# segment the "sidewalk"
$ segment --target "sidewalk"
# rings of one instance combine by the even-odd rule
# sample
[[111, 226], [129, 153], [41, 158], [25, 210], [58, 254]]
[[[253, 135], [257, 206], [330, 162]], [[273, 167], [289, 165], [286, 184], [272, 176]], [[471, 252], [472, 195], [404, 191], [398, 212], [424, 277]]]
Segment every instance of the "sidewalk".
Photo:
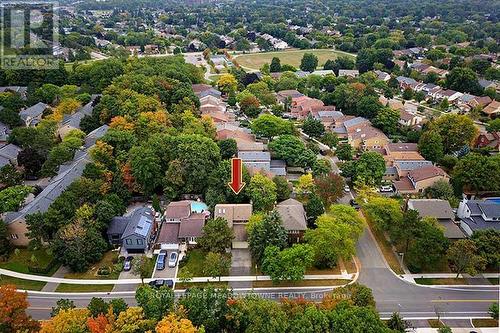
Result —
[[[53, 277], [60, 278], [64, 278], [65, 275], [70, 272], [69, 268], [65, 267], [61, 265], [57, 271], [51, 276]], [[59, 285], [59, 283], [53, 283], [49, 282], [43, 287], [41, 291], [46, 292], [54, 292], [57, 288]]]
[[[78, 284], [134, 284], [141, 283], [141, 279], [130, 279], [112, 280], [68, 279], [56, 277], [51, 277], [34, 275], [15, 272], [3, 269], [0, 269], [0, 275], [4, 275], [27, 280], [41, 281], [53, 283]], [[217, 282], [221, 281], [234, 282], [259, 281], [269, 281], [272, 279], [268, 276], [227, 276], [219, 278], [205, 277], [195, 277], [190, 280], [190, 282]], [[332, 280], [336, 279], [351, 280], [355, 277], [356, 274], [339, 274], [335, 275], [306, 275], [303, 280]], [[144, 280], [146, 283], [155, 279], [153, 279], [149, 278]], [[179, 282], [178, 277], [174, 281]]]

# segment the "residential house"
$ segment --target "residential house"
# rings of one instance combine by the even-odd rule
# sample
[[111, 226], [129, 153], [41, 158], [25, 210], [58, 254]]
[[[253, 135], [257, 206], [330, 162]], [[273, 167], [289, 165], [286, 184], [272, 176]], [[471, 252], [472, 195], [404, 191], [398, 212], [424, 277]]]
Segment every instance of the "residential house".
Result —
[[396, 168], [398, 173], [398, 176], [401, 178], [406, 177], [409, 172], [413, 170], [425, 167], [431, 166], [434, 164], [430, 161], [428, 161], [423, 159], [409, 160], [394, 160], [393, 164]]
[[296, 90], [282, 90], [284, 91], [279, 91], [276, 95], [277, 101], [282, 104], [286, 104], [288, 100], [290, 103], [293, 98], [303, 97], [304, 95]]
[[454, 222], [455, 216], [449, 203], [447, 200], [435, 199], [409, 199], [407, 205], [407, 209], [415, 210], [419, 213], [420, 217], [431, 217], [436, 218], [439, 224], [444, 230], [444, 234], [446, 238], [454, 240], [461, 239], [466, 237], [464, 233], [460, 228], [459, 225]]
[[469, 200], [465, 197], [460, 203], [457, 211], [457, 215], [461, 220], [461, 227], [469, 237], [476, 231], [491, 229], [500, 231], [500, 198], [491, 198], [483, 200]]
[[154, 210], [150, 207], [143, 207], [135, 209], [129, 216], [124, 216], [114, 217], [110, 223], [107, 230], [108, 241], [112, 244], [116, 245], [120, 245], [129, 253], [144, 253], [151, 249], [158, 226], [158, 222], [155, 216]]
[[290, 113], [292, 118], [297, 119], [303, 119], [307, 117], [312, 110], [316, 107], [323, 107], [324, 103], [320, 100], [306, 96], [292, 98], [290, 106]]
[[490, 117], [493, 118], [498, 117], [500, 114], [500, 102], [496, 101], [492, 101], [490, 104], [483, 109], [483, 113], [484, 113]]
[[344, 76], [348, 78], [355, 78], [359, 76], [359, 71], [357, 70], [343, 69], [339, 69], [339, 77], [343, 77]]
[[492, 88], [498, 91], [499, 87], [498, 83], [496, 83], [496, 82], [483, 79], [479, 79], [478, 81], [480, 86], [484, 89]]
[[449, 176], [440, 168], [436, 166], [431, 165], [418, 168], [408, 171], [405, 177], [400, 178], [400, 180], [394, 182], [394, 186], [397, 192], [401, 194], [406, 194], [419, 193], [428, 187], [432, 186], [436, 181], [441, 180], [449, 181]]
[[476, 96], [469, 94], [464, 94], [458, 98], [454, 101], [454, 104], [461, 110], [465, 112], [469, 112], [471, 109], [476, 108], [483, 108], [492, 102], [491, 98], [487, 96]]
[[389, 143], [384, 146], [383, 153], [384, 158], [386, 162], [386, 165], [393, 166], [395, 161], [402, 161], [411, 160], [415, 161], [424, 160], [424, 158], [419, 154], [417, 144], [415, 143]]
[[451, 103], [453, 103], [456, 99], [460, 98], [463, 94], [459, 92], [449, 89], [441, 89], [434, 93], [433, 97], [437, 100], [440, 101], [446, 99]]
[[19, 147], [13, 144], [0, 144], [0, 168], [6, 165], [10, 164], [16, 166], [17, 166], [17, 157], [19, 153], [22, 149]]
[[255, 137], [249, 129], [243, 128], [236, 125], [232, 123], [216, 123], [217, 130], [216, 135], [217, 140], [234, 139], [237, 144], [238, 151], [265, 151], [267, 148], [264, 143], [255, 141]]
[[91, 101], [82, 107], [74, 113], [70, 115], [65, 115], [62, 121], [59, 126], [58, 131], [58, 135], [62, 138], [68, 134], [71, 130], [76, 129], [80, 129], [80, 124], [82, 119], [86, 116], [91, 116], [96, 102], [97, 95], [94, 95]]
[[19, 112], [19, 115], [26, 127], [35, 126], [42, 120], [43, 113], [49, 106], [44, 103], [40, 102]]
[[164, 214], [165, 220], [162, 225], [157, 241], [162, 249], [177, 249], [179, 243], [186, 243], [189, 245], [195, 245], [197, 240], [202, 234], [202, 230], [206, 220], [210, 214], [205, 204], [188, 200], [181, 200], [183, 201], [172, 202], [168, 204]]
[[315, 75], [322, 76], [322, 77], [327, 75], [331, 75], [335, 76], [335, 72], [334, 74], [333, 70], [316, 70], [312, 72], [311, 71], [310, 75]]
[[[0, 123], [0, 145], [7, 142], [8, 137], [10, 133], [10, 130], [8, 126], [1, 122]], [[0, 113], [3, 108], [4, 107], [0, 106]]]
[[281, 218], [283, 227], [287, 230], [288, 234], [288, 238], [290, 243], [297, 243], [301, 241], [304, 233], [307, 229], [307, 220], [305, 211], [302, 203], [294, 199], [288, 199], [281, 202], [276, 206], [276, 210], [279, 214]]
[[411, 48], [400, 50], [395, 50], [393, 51], [393, 55], [396, 59], [397, 58], [404, 56], [415, 58], [416, 58], [420, 57], [424, 55], [426, 49], [425, 49], [421, 47], [413, 47]]
[[247, 239], [246, 224], [247, 224], [252, 214], [252, 204], [217, 204], [214, 209], [214, 218], [224, 218], [228, 223], [229, 227], [233, 229], [235, 238], [234, 237], [232, 248], [248, 248]]
[[23, 100], [26, 100], [27, 98], [27, 94], [28, 88], [25, 86], [2, 86], [4, 87], [0, 87], [0, 93], [8, 92], [15, 93], [19, 94]]
[[378, 70], [376, 70], [373, 72], [377, 75], [377, 79], [385, 82], [389, 81], [391, 77], [389, 73]]
[[406, 77], [402, 76], [398, 76], [396, 79], [398, 82], [401, 90], [410, 89], [415, 90], [415, 89], [419, 84], [417, 81], [411, 78]]
[[200, 99], [206, 96], [212, 96], [216, 98], [220, 98], [221, 96], [221, 92], [214, 88], [210, 85], [204, 84], [192, 84], [192, 89], [195, 95]]
[[476, 140], [476, 142], [475, 147], [480, 148], [487, 148], [485, 147], [491, 148], [494, 152], [499, 153], [500, 151], [500, 132], [481, 132]]
[[341, 138], [346, 138], [349, 144], [355, 149], [370, 150], [383, 148], [389, 141], [386, 135], [378, 129], [372, 126], [371, 122], [367, 119], [362, 117], [346, 117], [335, 122], [335, 127], [331, 130], [334, 132]]
[[286, 174], [286, 162], [282, 161], [275, 162], [271, 161], [271, 157], [270, 152], [266, 151], [238, 151], [238, 158], [240, 158], [245, 166], [252, 172], [257, 172], [261, 171], [267, 174], [283, 176], [287, 175]]
[[335, 110], [335, 106], [324, 106], [322, 107], [313, 107], [309, 115], [315, 119], [321, 121], [325, 128], [328, 128], [335, 125], [336, 122], [344, 117], [343, 113]]
[[403, 126], [414, 127], [422, 123], [423, 119], [423, 117], [418, 115], [414, 113], [411, 113], [405, 110], [399, 110], [400, 114], [399, 124]]
[[4, 215], [4, 220], [6, 224], [10, 235], [11, 243], [16, 246], [27, 246], [29, 243], [29, 239], [26, 235], [27, 229], [25, 220], [27, 215], [33, 214], [38, 212], [43, 213], [47, 211], [49, 207], [61, 194], [70, 185], [81, 176], [86, 166], [91, 160], [89, 152], [96, 140], [104, 135], [109, 126], [104, 125], [90, 133], [86, 136], [84, 150], [77, 150], [73, 160], [60, 166], [57, 175], [51, 178], [48, 185], [29, 203], [23, 207], [17, 212], [9, 212]]

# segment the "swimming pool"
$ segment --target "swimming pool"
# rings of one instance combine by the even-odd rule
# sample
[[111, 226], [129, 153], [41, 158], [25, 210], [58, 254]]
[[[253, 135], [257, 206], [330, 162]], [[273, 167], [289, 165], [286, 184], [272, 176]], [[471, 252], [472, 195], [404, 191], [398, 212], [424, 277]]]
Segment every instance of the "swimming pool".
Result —
[[497, 204], [500, 204], [500, 198], [496, 198], [496, 197], [494, 198], [486, 198], [485, 201], [495, 202], [493, 203]]
[[205, 203], [196, 201], [191, 201], [191, 211], [194, 212], [200, 213], [208, 210], [208, 206]]

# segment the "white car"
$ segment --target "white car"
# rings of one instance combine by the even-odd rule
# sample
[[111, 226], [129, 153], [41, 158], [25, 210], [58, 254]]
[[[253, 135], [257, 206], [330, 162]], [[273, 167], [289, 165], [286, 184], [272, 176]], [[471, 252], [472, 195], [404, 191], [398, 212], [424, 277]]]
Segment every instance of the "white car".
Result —
[[171, 252], [169, 256], [168, 265], [168, 267], [175, 267], [177, 263], [178, 256], [177, 252]]
[[350, 187], [347, 185], [344, 186], [344, 191], [346, 192], [350, 192]]
[[382, 185], [379, 190], [381, 191], [379, 192], [392, 192], [393, 190], [393, 189], [392, 185]]

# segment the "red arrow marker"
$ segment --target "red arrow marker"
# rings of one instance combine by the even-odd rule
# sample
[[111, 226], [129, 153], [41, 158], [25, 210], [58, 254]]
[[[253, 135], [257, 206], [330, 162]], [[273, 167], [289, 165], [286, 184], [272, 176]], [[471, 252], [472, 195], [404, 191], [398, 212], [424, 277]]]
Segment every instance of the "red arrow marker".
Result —
[[243, 188], [244, 188], [245, 184], [242, 180], [242, 160], [239, 158], [232, 158], [231, 161], [231, 167], [232, 165], [231, 174], [231, 182], [229, 183], [228, 184], [231, 189], [235, 194], [239, 194]]

